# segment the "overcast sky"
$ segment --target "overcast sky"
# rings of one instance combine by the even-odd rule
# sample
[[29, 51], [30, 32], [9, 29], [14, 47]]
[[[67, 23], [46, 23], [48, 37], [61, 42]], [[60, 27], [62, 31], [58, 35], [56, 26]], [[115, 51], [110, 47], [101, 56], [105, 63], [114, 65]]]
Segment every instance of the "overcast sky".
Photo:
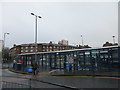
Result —
[[118, 7], [117, 2], [44, 2], [32, 3], [28, 2], [18, 3], [12, 2], [10, 3], [2, 3], [2, 7], [1, 9], [3, 22], [2, 23], [2, 33], [8, 32], [11, 34], [6, 36], [6, 46], [11, 47], [14, 45], [12, 44], [17, 44], [34, 43], [35, 20], [35, 17], [30, 14], [32, 12], [36, 14], [41, 16], [43, 18], [38, 19], [38, 42], [41, 43], [45, 42], [47, 43], [50, 41], [57, 43], [58, 41], [63, 39], [68, 40], [70, 45], [75, 45], [82, 44], [81, 35], [83, 35], [83, 41], [85, 45], [88, 45], [92, 47], [100, 47], [107, 41], [112, 42], [113, 44], [113, 40], [112, 36], [115, 35], [115, 41], [118, 42]]

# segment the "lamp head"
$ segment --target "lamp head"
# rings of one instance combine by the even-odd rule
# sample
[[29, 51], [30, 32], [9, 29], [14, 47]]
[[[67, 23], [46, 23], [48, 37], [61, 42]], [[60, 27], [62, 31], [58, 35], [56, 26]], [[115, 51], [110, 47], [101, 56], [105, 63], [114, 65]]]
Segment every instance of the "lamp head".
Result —
[[34, 15], [34, 13], [31, 13], [31, 15]]
[[116, 36], [111, 36], [114, 38]]
[[5, 33], [9, 35], [11, 33]]
[[38, 16], [38, 18], [43, 18], [40, 16]]
[[9, 35], [11, 33], [3, 33]]

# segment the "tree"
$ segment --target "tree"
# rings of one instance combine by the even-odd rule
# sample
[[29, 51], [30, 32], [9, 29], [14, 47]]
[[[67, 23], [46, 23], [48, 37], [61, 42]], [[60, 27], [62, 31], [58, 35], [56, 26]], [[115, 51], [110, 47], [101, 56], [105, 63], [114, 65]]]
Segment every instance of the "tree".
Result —
[[10, 49], [6, 47], [2, 49], [2, 54], [3, 62], [8, 62], [10, 59], [9, 50]]
[[114, 43], [114, 44], [109, 42], [105, 42], [107, 43], [103, 44], [103, 47], [110, 46], [114, 46], [118, 45], [118, 43]]

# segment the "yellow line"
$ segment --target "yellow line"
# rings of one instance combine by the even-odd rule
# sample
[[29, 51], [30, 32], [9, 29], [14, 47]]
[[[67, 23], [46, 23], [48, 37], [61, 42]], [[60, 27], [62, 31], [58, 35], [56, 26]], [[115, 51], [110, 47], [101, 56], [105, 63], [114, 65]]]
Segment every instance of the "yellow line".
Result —
[[105, 78], [116, 79], [120, 79], [119, 77], [95, 77], [98, 78]]
[[99, 78], [103, 78], [108, 79], [106, 78], [111, 79], [120, 79], [120, 77], [106, 77], [94, 76], [56, 76], [59, 77], [84, 77], [82, 78], [86, 77], [90, 77]]

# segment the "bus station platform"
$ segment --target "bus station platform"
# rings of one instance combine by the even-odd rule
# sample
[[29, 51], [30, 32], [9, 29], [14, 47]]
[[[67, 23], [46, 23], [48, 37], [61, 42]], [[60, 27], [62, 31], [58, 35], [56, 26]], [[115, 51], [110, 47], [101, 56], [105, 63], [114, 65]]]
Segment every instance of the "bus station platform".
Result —
[[53, 76], [101, 76], [114, 77], [120, 77], [120, 71], [98, 71], [100, 72], [96, 71], [71, 71], [67, 72], [63, 70], [57, 70], [53, 72], [51, 72], [52, 77]]
[[[100, 72], [96, 71], [70, 71], [68, 72], [64, 70], [56, 69], [51, 69], [53, 70], [47, 69], [39, 69], [39, 72], [37, 73], [45, 72], [49, 74], [47, 75], [54, 76], [91, 76], [95, 77], [93, 76], [107, 77], [120, 77], [120, 71], [98, 71]], [[9, 70], [16, 73], [27, 74], [31, 74], [33, 73], [18, 71], [20, 70], [15, 70], [11, 68]]]

